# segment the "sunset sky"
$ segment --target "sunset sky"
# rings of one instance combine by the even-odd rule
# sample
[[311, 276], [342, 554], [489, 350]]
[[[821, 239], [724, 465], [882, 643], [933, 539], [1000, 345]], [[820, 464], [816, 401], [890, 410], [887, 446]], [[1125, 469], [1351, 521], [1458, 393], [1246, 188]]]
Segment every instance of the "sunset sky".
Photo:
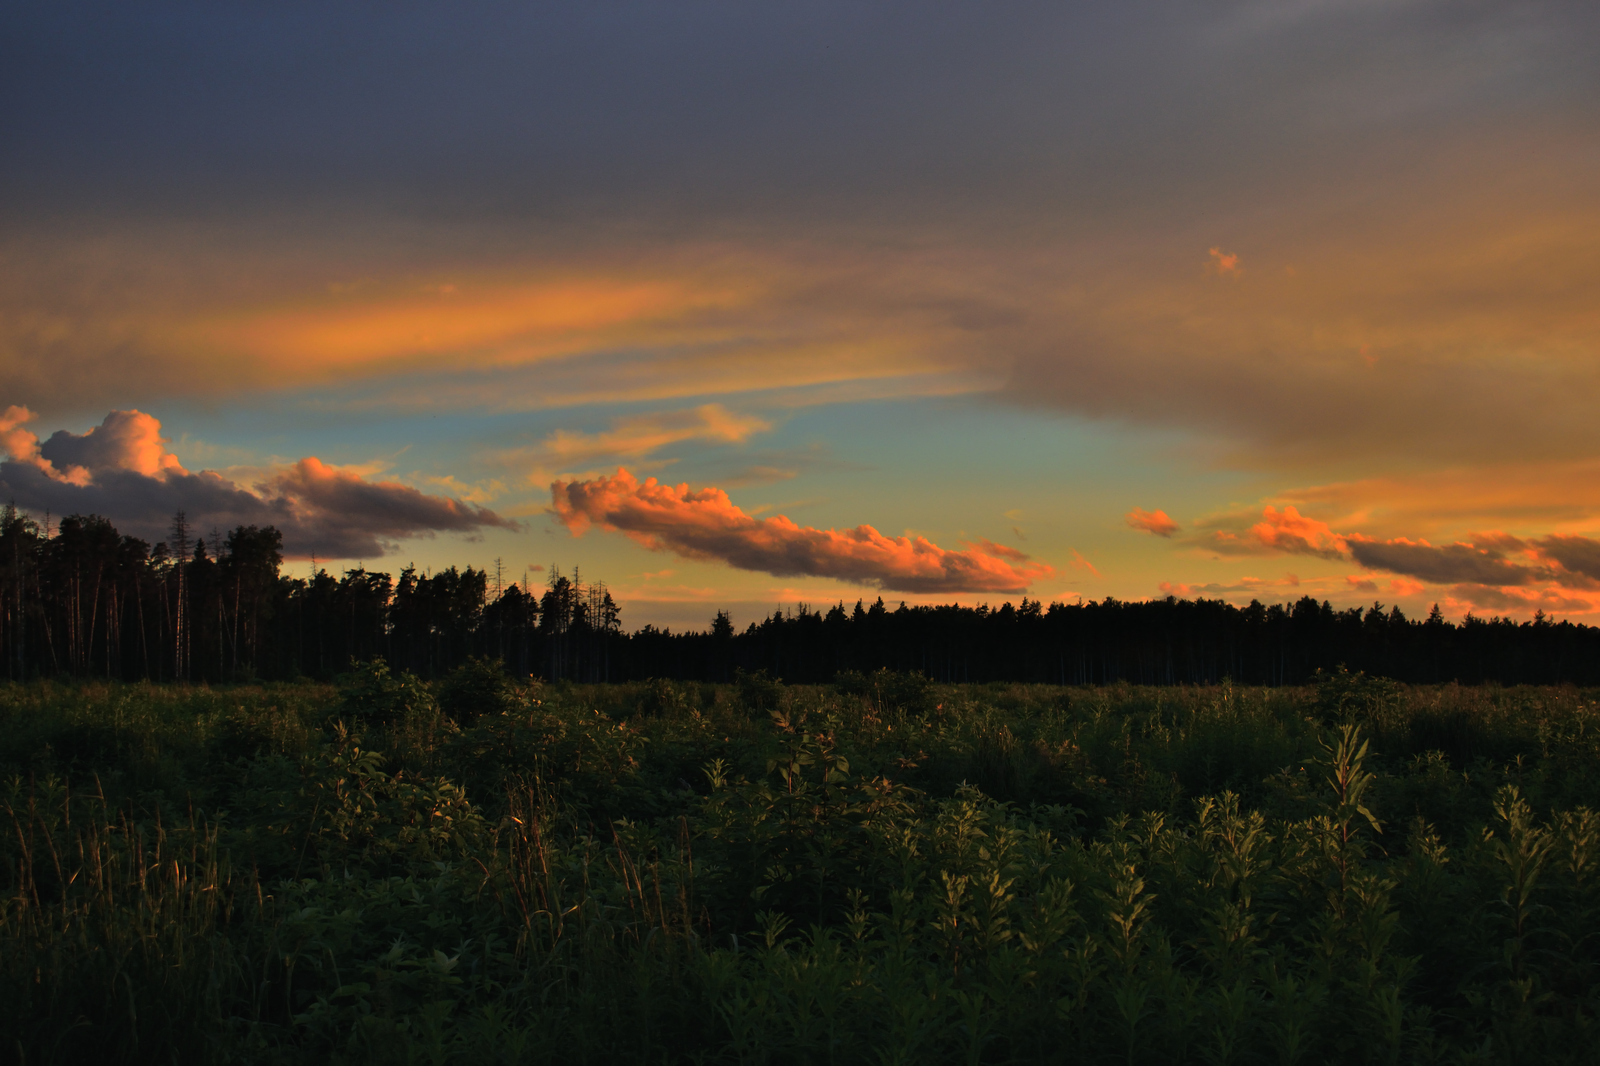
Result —
[[1600, 4], [1418, 0], [1230, 0], [1106, 3], [320, 3], [7, 5], [0, 27], [0, 492], [35, 515], [96, 512], [153, 541], [179, 507], [203, 530], [271, 521], [284, 530], [288, 570], [502, 565], [508, 582], [553, 564], [609, 583], [628, 626], [705, 627], [719, 608], [743, 625], [796, 601], [983, 602], [1184, 596], [1334, 602], [1600, 622]]

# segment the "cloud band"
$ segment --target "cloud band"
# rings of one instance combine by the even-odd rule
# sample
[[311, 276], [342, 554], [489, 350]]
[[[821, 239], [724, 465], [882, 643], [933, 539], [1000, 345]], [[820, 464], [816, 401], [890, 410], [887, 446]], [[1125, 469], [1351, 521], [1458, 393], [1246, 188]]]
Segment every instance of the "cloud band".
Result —
[[555, 515], [577, 536], [593, 525], [622, 532], [654, 551], [668, 551], [691, 559], [720, 561], [737, 568], [783, 576], [807, 575], [911, 593], [1021, 593], [1035, 580], [1053, 575], [1054, 569], [1016, 550], [983, 540], [961, 551], [944, 549], [921, 537], [887, 537], [867, 524], [843, 531], [801, 527], [782, 515], [760, 521], [740, 510], [721, 489], [660, 485], [653, 477], [641, 483], [623, 468], [616, 475], [589, 480], [555, 481], [551, 487]]

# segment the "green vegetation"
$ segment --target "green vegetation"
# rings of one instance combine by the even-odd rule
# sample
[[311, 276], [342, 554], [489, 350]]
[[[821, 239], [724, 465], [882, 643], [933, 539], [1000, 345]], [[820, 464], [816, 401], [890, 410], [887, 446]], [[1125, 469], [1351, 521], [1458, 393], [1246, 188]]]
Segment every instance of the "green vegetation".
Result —
[[841, 1062], [1339, 1063], [1593, 1061], [1600, 954], [1600, 699], [1575, 688], [1415, 687], [1339, 672], [1304, 688], [941, 686], [905, 676], [846, 674], [837, 685], [796, 687], [742, 672], [733, 684], [514, 685], [481, 660], [432, 685], [369, 663], [336, 685], [278, 684], [218, 688], [37, 682], [0, 688], [0, 1054], [16, 1062]]

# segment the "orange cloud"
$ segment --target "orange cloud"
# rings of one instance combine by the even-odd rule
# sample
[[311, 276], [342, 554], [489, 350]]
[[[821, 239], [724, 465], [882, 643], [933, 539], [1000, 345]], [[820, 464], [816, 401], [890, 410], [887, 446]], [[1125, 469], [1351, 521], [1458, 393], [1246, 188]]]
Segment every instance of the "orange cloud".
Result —
[[[43, 241], [25, 259], [0, 255], [0, 392], [46, 409], [72, 408], [90, 397], [221, 395], [364, 381], [374, 386], [328, 403], [523, 408], [714, 395], [756, 390], [812, 390], [801, 402], [961, 393], [1001, 386], [1006, 370], [973, 350], [974, 332], [1012, 331], [1023, 321], [1010, 286], [975, 281], [975, 273], [928, 259], [897, 260], [892, 254], [769, 241], [748, 244], [603, 242], [575, 248], [529, 239], [536, 252], [480, 258], [447, 284], [419, 281], [462, 259], [429, 246], [397, 247], [384, 233], [350, 233], [327, 246], [316, 233], [237, 235], [232, 241], [209, 234], [127, 232], [87, 246]], [[327, 271], [360, 280], [329, 285]]]
[[170, 475], [187, 473], [177, 458], [165, 448], [167, 441], [161, 437], [159, 420], [138, 410], [117, 410], [109, 413], [100, 425], [79, 436], [60, 429], [38, 447], [40, 454], [57, 468], [89, 471], [107, 469], [123, 470], [158, 479], [164, 479]]
[[111, 411], [100, 425], [78, 435], [61, 429], [41, 444], [37, 436], [22, 426], [36, 416], [26, 407], [12, 405], [0, 417], [0, 446], [12, 462], [34, 467], [51, 480], [80, 487], [90, 484], [95, 470], [127, 471], [162, 480], [171, 474], [187, 474], [176, 456], [166, 450], [158, 419], [137, 410]]
[[4, 450], [11, 461], [36, 467], [54, 480], [69, 480], [62, 472], [56, 471], [51, 462], [40, 455], [38, 438], [34, 433], [22, 427], [36, 416], [25, 406], [11, 405], [0, 417], [0, 449]]
[[985, 538], [980, 537], [977, 541], [978, 550], [983, 554], [1005, 559], [1021, 562], [1028, 560], [1029, 556], [1018, 549], [995, 543]]
[[452, 475], [429, 475], [414, 471], [410, 476], [412, 482], [436, 487], [445, 491], [454, 498], [474, 503], [485, 503], [504, 495], [507, 486], [499, 480], [489, 479], [478, 482], [465, 482]]
[[357, 470], [337, 468], [312, 456], [267, 474], [251, 491], [212, 471], [189, 472], [165, 449], [158, 420], [139, 411], [112, 411], [100, 425], [80, 435], [60, 430], [40, 445], [32, 434], [19, 428], [26, 410], [13, 407], [0, 417], [0, 438], [11, 457], [0, 464], [0, 495], [36, 512], [100, 514], [128, 534], [162, 540], [174, 513], [182, 509], [195, 529], [274, 524], [284, 535], [287, 556], [355, 559], [381, 556], [397, 539], [443, 531], [471, 533], [486, 526], [520, 528], [495, 512], [447, 497], [429, 495], [400, 483], [369, 481]]
[[1467, 612], [1486, 609], [1493, 612], [1514, 612], [1530, 614], [1543, 609], [1547, 614], [1582, 615], [1600, 613], [1600, 597], [1551, 588], [1535, 589], [1464, 584], [1453, 587], [1443, 605], [1453, 612]]
[[739, 414], [713, 403], [686, 410], [659, 412], [616, 419], [611, 430], [593, 434], [559, 430], [534, 447], [499, 452], [498, 459], [509, 464], [533, 464], [533, 476], [539, 476], [549, 466], [573, 467], [599, 458], [610, 457], [640, 458], [673, 444], [694, 441], [716, 444], [741, 444], [755, 434], [772, 429], [771, 423], [758, 417]]
[[1464, 528], [1500, 525], [1535, 525], [1592, 528], [1600, 507], [1600, 460], [1590, 458], [1447, 468], [1393, 478], [1375, 478], [1302, 487], [1278, 494], [1277, 500], [1326, 513], [1344, 515], [1347, 523], [1357, 523], [1375, 535], [1444, 536]]
[[1293, 506], [1287, 506], [1279, 513], [1270, 505], [1263, 509], [1263, 521], [1251, 527], [1250, 534], [1264, 546], [1289, 553], [1329, 556], [1346, 553], [1347, 549], [1344, 537], [1336, 533], [1324, 522], [1303, 517]]
[[1164, 595], [1198, 595], [1207, 593], [1220, 595], [1224, 592], [1263, 592], [1272, 589], [1297, 589], [1302, 585], [1298, 573], [1287, 573], [1280, 578], [1253, 578], [1247, 575], [1232, 584], [1223, 584], [1219, 581], [1203, 584], [1190, 584], [1183, 581], [1162, 581], [1159, 586]]
[[[1452, 586], [1447, 602], [1456, 610], [1535, 611], [1567, 615], [1600, 612], [1600, 539], [1565, 533], [1526, 538], [1499, 531], [1472, 533], [1467, 539], [1443, 545], [1406, 537], [1376, 538], [1356, 533], [1339, 533], [1323, 522], [1303, 516], [1292, 505], [1281, 510], [1268, 506], [1261, 520], [1244, 531], [1219, 530], [1197, 544], [1232, 554], [1254, 554], [1266, 551], [1317, 555], [1331, 559], [1349, 559], [1370, 570], [1392, 574], [1384, 587], [1391, 596], [1406, 597], [1424, 594], [1430, 584]], [[1254, 587], [1247, 577], [1238, 586], [1162, 584], [1163, 592], [1178, 595], [1233, 591]], [[1345, 576], [1346, 588], [1369, 594], [1379, 591], [1379, 575], [1370, 573]]]
[[876, 586], [886, 590], [932, 593], [974, 592], [1021, 593], [1035, 580], [1055, 575], [1052, 566], [1029, 561], [1022, 552], [984, 540], [962, 551], [944, 549], [921, 537], [887, 537], [867, 524], [843, 531], [800, 527], [784, 516], [757, 520], [732, 504], [726, 493], [714, 487], [693, 491], [685, 484], [667, 487], [650, 478], [641, 483], [623, 468], [616, 475], [587, 481], [556, 481], [551, 487], [554, 512], [574, 535], [581, 535], [591, 524], [622, 532], [651, 550], [670, 551], [689, 559], [721, 561], [737, 568], [782, 576], [803, 575]]
[[487, 525], [518, 529], [518, 525], [485, 509], [447, 497], [427, 495], [414, 488], [396, 482], [370, 481], [357, 473], [330, 465], [315, 457], [306, 457], [255, 487], [260, 495], [305, 524], [318, 525], [330, 539], [354, 542], [374, 535], [403, 536], [410, 532], [437, 530], [470, 530]]
[[1220, 275], [1237, 277], [1241, 275], [1240, 256], [1235, 253], [1224, 253], [1217, 247], [1213, 246], [1209, 250], [1210, 259], [1208, 263], [1208, 268]]
[[[1390, 578], [1386, 586], [1388, 592], [1393, 596], [1402, 597], [1416, 595], [1425, 591], [1427, 587], [1424, 583], [1403, 577]], [[1344, 580], [1351, 589], [1369, 593], [1377, 592], [1379, 588], [1375, 575], [1349, 575]]]
[[[1600, 370], [1591, 357], [1600, 333], [1591, 292], [1572, 280], [1592, 276], [1600, 249], [1600, 216], [1592, 195], [1594, 159], [1574, 154], [1550, 159], [1548, 201], [1488, 183], [1463, 189], [1418, 173], [1398, 182], [1389, 174], [1372, 190], [1384, 208], [1331, 212], [1289, 227], [1270, 208], [1230, 220], [1231, 231], [1265, 257], [1300, 264], [1299, 277], [1254, 269], [1248, 286], [1220, 268], [1231, 251], [1218, 246], [1202, 269], [1160, 270], [1158, 254], [1189, 260], [1184, 232], [1105, 252], [1077, 289], [1056, 299], [1076, 317], [1056, 343], [1018, 351], [1006, 395], [1022, 405], [1052, 405], [1093, 417], [1114, 417], [1205, 434], [1224, 462], [1255, 469], [1293, 469], [1303, 463], [1371, 475], [1438, 467], [1596, 454], [1595, 400], [1600, 394]], [[1440, 180], [1446, 168], [1484, 150], [1464, 140], [1432, 161]], [[1505, 175], [1528, 162], [1479, 158], [1489, 171]], [[1567, 499], [1557, 488], [1539, 503], [1555, 507]], [[1358, 354], [1363, 343], [1379, 360], [1369, 369]]]
[[166, 450], [158, 419], [137, 410], [112, 410], [100, 424], [79, 435], [61, 429], [41, 443], [35, 434], [21, 427], [36, 416], [25, 407], [12, 405], [0, 417], [0, 448], [6, 452], [9, 463], [32, 468], [52, 481], [81, 488], [92, 484], [97, 473], [131, 473], [162, 482], [171, 475], [188, 475], [176, 456]]
[[1280, 589], [1298, 589], [1302, 584], [1298, 575], [1290, 573], [1281, 579], [1262, 579], [1246, 575], [1231, 585], [1217, 582], [1201, 584], [1163, 581], [1157, 586], [1164, 596], [1191, 597], [1210, 595], [1221, 596], [1230, 593], [1257, 593]]
[[37, 456], [37, 436], [30, 431], [20, 428], [36, 416], [26, 406], [10, 405], [0, 417], [0, 445], [13, 461], [30, 461]]
[[677, 280], [592, 277], [499, 284], [436, 286], [392, 294], [335, 294], [317, 305], [238, 313], [183, 325], [174, 336], [188, 344], [252, 357], [286, 374], [319, 377], [371, 365], [429, 363], [468, 356], [474, 364], [524, 362], [631, 339], [639, 328], [668, 323], [702, 311], [733, 306], [750, 298], [725, 286], [696, 286]]
[[[11, 239], [0, 259], [0, 393], [39, 410], [80, 408], [86, 397], [224, 395], [366, 378], [373, 386], [324, 402], [513, 407], [713, 395], [780, 387], [908, 396], [1002, 387], [1002, 400], [1194, 434], [1229, 462], [1279, 468], [1307, 459], [1366, 475], [1596, 453], [1592, 413], [1600, 382], [1592, 354], [1600, 331], [1591, 291], [1571, 279], [1592, 277], [1600, 242], [1589, 141], [1528, 132], [1527, 152], [1492, 149], [1476, 134], [1439, 147], [1422, 170], [1367, 175], [1361, 210], [1292, 210], [1285, 200], [1230, 214], [1229, 235], [1261, 262], [1297, 262], [1299, 278], [1257, 266], [1250, 285], [1215, 283], [1242, 270], [1242, 254], [1216, 247], [1208, 274], [1189, 265], [1202, 241], [1182, 227], [1131, 224], [1056, 245], [967, 220], [933, 242], [919, 229], [798, 226], [776, 218], [697, 241], [646, 237], [650, 228], [582, 229], [584, 245], [505, 218], [502, 241], [486, 242], [448, 224], [422, 232], [381, 219], [283, 218], [84, 228], [82, 238], [43, 222]], [[1571, 508], [1572, 495], [1546, 483], [1538, 506]], [[1364, 343], [1383, 359], [1369, 372], [1356, 354]], [[1524, 187], [1531, 159], [1550, 184]], [[375, 279], [330, 292], [329, 277]]]
[[1327, 523], [1301, 515], [1294, 506], [1286, 506], [1281, 512], [1269, 504], [1263, 511], [1261, 520], [1242, 533], [1225, 530], [1216, 531], [1207, 544], [1217, 550], [1231, 554], [1257, 554], [1268, 552], [1311, 555], [1329, 559], [1342, 558], [1348, 554], [1347, 538], [1333, 531]]
[[[1502, 533], [1475, 534], [1471, 541], [1437, 546], [1424, 539], [1401, 537], [1379, 539], [1357, 533], [1341, 534], [1320, 520], [1305, 517], [1292, 505], [1279, 510], [1270, 505], [1264, 508], [1261, 520], [1242, 532], [1220, 529], [1200, 543], [1227, 554], [1259, 554], [1265, 552], [1311, 555], [1333, 560], [1349, 559], [1368, 569], [1403, 576], [1389, 587], [1399, 596], [1421, 591], [1418, 581], [1439, 584], [1466, 584], [1489, 587], [1528, 587], [1552, 580], [1567, 587], [1600, 586], [1600, 540], [1562, 534], [1527, 540]], [[1368, 574], [1345, 579], [1366, 592], [1377, 588]], [[1516, 552], [1521, 561], [1506, 557], [1508, 552]]]
[[1571, 588], [1600, 588], [1600, 541], [1586, 537], [1567, 534], [1555, 534], [1536, 539], [1524, 539], [1501, 533], [1475, 534], [1474, 540], [1481, 545], [1490, 545], [1491, 549], [1512, 551], [1525, 558], [1534, 566], [1561, 585]]
[[1174, 533], [1179, 532], [1181, 527], [1163, 511], [1159, 510], [1148, 512], [1139, 507], [1135, 507], [1125, 515], [1125, 522], [1132, 528], [1142, 530], [1164, 538], [1170, 538]]

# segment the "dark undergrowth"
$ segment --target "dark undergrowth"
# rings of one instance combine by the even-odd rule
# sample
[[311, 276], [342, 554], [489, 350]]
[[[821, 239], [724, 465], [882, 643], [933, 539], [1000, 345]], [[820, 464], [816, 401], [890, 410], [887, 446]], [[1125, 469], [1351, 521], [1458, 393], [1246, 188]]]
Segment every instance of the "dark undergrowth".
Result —
[[834, 686], [786, 687], [759, 675], [735, 683], [516, 686], [482, 661], [433, 686], [368, 665], [339, 684], [221, 688], [41, 683], [0, 688], [0, 1057], [25, 1063], [843, 1063], [980, 1062], [1233, 1063], [1592, 1062], [1599, 1043], [1600, 701], [1574, 688], [1413, 687], [1341, 672], [1305, 689], [940, 686], [906, 675], [842, 676]]

